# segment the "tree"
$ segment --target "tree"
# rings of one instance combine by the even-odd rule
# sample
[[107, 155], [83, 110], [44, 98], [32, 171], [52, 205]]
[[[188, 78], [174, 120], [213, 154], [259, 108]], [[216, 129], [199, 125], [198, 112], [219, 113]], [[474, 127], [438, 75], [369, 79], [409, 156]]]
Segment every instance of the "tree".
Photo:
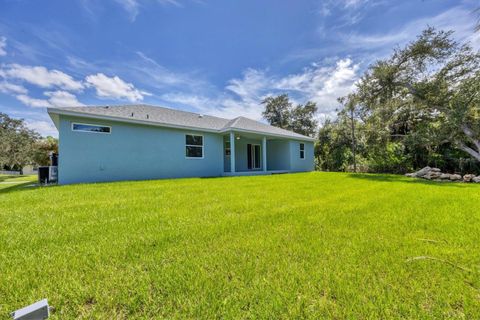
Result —
[[308, 136], [312, 136], [316, 133], [318, 125], [318, 121], [314, 119], [317, 111], [316, 103], [309, 101], [304, 105], [298, 105], [292, 109], [291, 114], [290, 125], [289, 129], [297, 133], [302, 134]]
[[12, 169], [16, 168], [21, 169], [26, 165], [33, 162], [34, 147], [36, 140], [41, 136], [33, 130], [27, 128], [23, 119], [12, 119], [6, 114], [0, 112], [0, 166], [2, 167], [6, 166]]
[[338, 98], [338, 102], [344, 104], [344, 115], [349, 114], [350, 119], [351, 137], [351, 147], [353, 163], [353, 172], [357, 172], [356, 150], [356, 146], [355, 123], [355, 102], [356, 104], [355, 97], [352, 95], [349, 96]]
[[352, 159], [352, 154], [350, 146], [349, 126], [344, 118], [338, 118], [334, 121], [327, 119], [318, 131], [318, 140], [315, 146], [315, 156], [318, 169], [326, 171], [347, 171]]
[[46, 136], [48, 137], [40, 139], [35, 142], [33, 159], [35, 164], [43, 166], [49, 165], [50, 161], [50, 153], [58, 153], [58, 140], [50, 136]]
[[292, 105], [287, 94], [283, 94], [276, 97], [269, 97], [265, 98], [261, 103], [265, 105], [265, 109], [262, 113], [262, 116], [273, 126], [285, 129], [289, 129], [290, 123], [291, 111], [293, 106]]
[[[363, 120], [371, 126], [385, 143], [392, 141], [412, 141], [409, 136], [421, 136], [422, 146], [432, 152], [444, 144], [449, 144], [465, 152], [480, 162], [480, 121], [479, 117], [480, 95], [480, 55], [467, 45], [460, 45], [452, 39], [452, 31], [438, 31], [433, 28], [428, 28], [414, 41], [402, 49], [396, 49], [390, 58], [378, 61], [368, 69], [358, 84], [357, 89], [352, 96]], [[420, 147], [412, 144], [413, 148]]]
[[315, 119], [315, 115], [317, 111], [317, 105], [313, 102], [309, 101], [304, 105], [300, 104], [294, 107], [292, 103], [291, 103], [287, 94], [283, 94], [276, 97], [267, 97], [261, 103], [265, 105], [265, 109], [262, 114], [265, 119], [272, 125], [281, 128], [293, 131], [297, 133], [309, 136], [313, 136], [317, 129], [318, 123]]

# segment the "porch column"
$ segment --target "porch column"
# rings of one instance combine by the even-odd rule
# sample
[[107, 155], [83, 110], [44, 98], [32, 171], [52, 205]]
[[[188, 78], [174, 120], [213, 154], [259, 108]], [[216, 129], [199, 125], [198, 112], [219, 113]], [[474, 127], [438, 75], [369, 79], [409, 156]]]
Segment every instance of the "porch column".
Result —
[[267, 170], [267, 141], [265, 135], [262, 139], [262, 147], [263, 165], [263, 171], [266, 172]]
[[233, 131], [231, 131], [230, 134], [230, 171], [231, 173], [235, 173], [235, 135]]

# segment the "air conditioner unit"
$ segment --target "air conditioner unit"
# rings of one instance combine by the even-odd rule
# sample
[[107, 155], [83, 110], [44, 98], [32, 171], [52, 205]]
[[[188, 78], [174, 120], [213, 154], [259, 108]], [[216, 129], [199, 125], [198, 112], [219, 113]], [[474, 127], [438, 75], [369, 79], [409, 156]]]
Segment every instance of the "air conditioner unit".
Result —
[[56, 166], [42, 166], [38, 168], [38, 179], [40, 184], [46, 184], [50, 183], [57, 182], [58, 178], [58, 167]]
[[49, 171], [48, 182], [57, 182], [58, 178], [58, 167], [56, 166], [49, 166]]

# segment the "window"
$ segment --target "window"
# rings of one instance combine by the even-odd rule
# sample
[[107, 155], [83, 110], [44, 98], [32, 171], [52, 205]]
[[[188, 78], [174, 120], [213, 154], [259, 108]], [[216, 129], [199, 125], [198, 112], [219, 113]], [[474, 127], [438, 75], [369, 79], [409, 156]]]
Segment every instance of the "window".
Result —
[[230, 143], [231, 142], [227, 141], [225, 143], [225, 156], [230, 156], [231, 154], [231, 150]]
[[304, 159], [305, 157], [305, 145], [304, 143], [300, 143], [300, 159]]
[[199, 135], [186, 135], [186, 157], [189, 158], [203, 158], [203, 136]]
[[107, 126], [97, 125], [86, 124], [78, 123], [72, 123], [72, 131], [88, 132], [97, 133], [111, 133], [111, 127]]

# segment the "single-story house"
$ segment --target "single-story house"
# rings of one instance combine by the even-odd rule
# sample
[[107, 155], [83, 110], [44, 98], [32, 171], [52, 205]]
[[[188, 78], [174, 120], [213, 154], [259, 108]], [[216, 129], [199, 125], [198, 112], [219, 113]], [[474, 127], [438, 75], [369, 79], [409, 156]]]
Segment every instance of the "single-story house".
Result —
[[70, 107], [66, 108], [48, 108], [48, 112], [59, 132], [58, 183], [64, 184], [90, 182], [188, 177], [205, 177], [309, 171], [314, 170], [314, 154], [313, 138], [275, 127], [243, 117], [238, 117], [232, 120], [172, 109], [145, 105], [126, 105], [121, 106]]

